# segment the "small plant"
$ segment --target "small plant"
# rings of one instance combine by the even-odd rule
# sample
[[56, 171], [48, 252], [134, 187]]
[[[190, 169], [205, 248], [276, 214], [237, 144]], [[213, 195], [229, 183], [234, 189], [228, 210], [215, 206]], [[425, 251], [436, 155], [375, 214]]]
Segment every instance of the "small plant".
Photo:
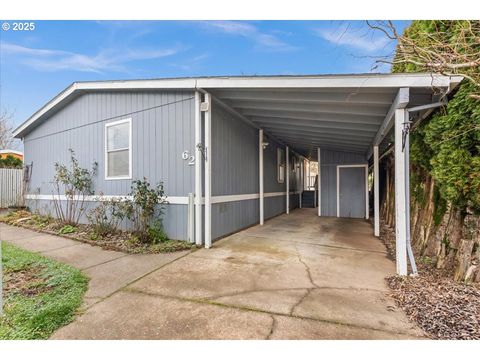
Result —
[[[84, 203], [87, 196], [94, 194], [93, 185], [93, 179], [96, 174], [98, 164], [95, 162], [90, 170], [80, 167], [76, 158], [73, 150], [69, 148], [70, 154], [70, 167], [55, 162], [55, 174], [53, 182], [54, 193], [53, 200], [54, 207], [57, 217], [61, 223], [74, 226], [78, 224], [81, 217], [85, 212]], [[66, 198], [64, 204], [60, 198], [63, 194]]]
[[163, 228], [163, 224], [162, 224], [161, 220], [158, 219], [153, 222], [153, 224], [149, 226], [148, 231], [147, 229], [149, 239], [153, 244], [157, 244], [162, 242], [166, 242], [168, 239], [168, 237]]
[[161, 234], [162, 224], [161, 220], [167, 203], [163, 183], [161, 182], [157, 184], [156, 188], [151, 188], [150, 183], [145, 179], [133, 181], [130, 194], [133, 200], [126, 200], [124, 209], [126, 217], [133, 223], [133, 234], [137, 236], [142, 242], [153, 242], [165, 237], [165, 233]]
[[33, 226], [34, 225], [36, 227], [43, 228], [50, 224], [53, 220], [51, 216], [47, 215], [48, 216], [43, 216], [39, 214], [33, 214], [31, 220], [30, 220]]
[[125, 199], [110, 199], [112, 200], [103, 201], [96, 207], [87, 213], [87, 218], [93, 227], [94, 233], [101, 237], [114, 233], [117, 231], [120, 224], [125, 218], [127, 213]]
[[57, 232], [60, 234], [65, 235], [63, 234], [68, 234], [75, 233], [77, 230], [77, 228], [71, 225], [65, 225]]

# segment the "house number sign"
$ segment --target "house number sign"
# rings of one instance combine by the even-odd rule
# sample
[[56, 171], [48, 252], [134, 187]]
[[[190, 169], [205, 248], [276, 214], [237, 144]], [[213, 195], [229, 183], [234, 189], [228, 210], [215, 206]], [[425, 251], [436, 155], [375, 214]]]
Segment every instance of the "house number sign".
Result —
[[186, 150], [182, 152], [182, 159], [186, 161], [188, 161], [188, 165], [194, 165], [195, 163], [195, 156], [190, 154], [191, 153], [187, 150]]

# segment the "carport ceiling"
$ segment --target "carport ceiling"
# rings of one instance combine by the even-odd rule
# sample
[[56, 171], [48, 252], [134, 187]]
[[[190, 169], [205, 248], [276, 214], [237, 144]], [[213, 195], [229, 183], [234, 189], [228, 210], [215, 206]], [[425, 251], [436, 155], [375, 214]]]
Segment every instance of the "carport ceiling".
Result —
[[[42, 107], [14, 131], [14, 136], [20, 138], [79, 96], [88, 92], [119, 91], [158, 91], [162, 89], [196, 91], [211, 93], [213, 100], [233, 112], [255, 127], [264, 129], [266, 135], [274, 138], [312, 160], [316, 159], [317, 147], [363, 153], [367, 153], [371, 150], [374, 139], [377, 143], [385, 138], [383, 123], [401, 88], [409, 88], [409, 95], [404, 98], [409, 107], [437, 102], [443, 96], [460, 83], [462, 77], [434, 74], [361, 74], [286, 76], [231, 76], [159, 79], [124, 80], [77, 82], [72, 84]], [[389, 115], [387, 131], [392, 123]], [[376, 138], [377, 133], [381, 139]]]
[[[362, 88], [258, 88], [210, 89], [213, 96], [229, 107], [242, 115], [258, 127], [264, 129], [266, 133], [280, 140], [302, 155], [314, 159], [317, 147], [328, 149], [361, 153], [366, 153], [373, 141], [398, 92], [399, 87], [388, 87], [376, 88], [366, 87]], [[428, 88], [413, 88], [410, 93], [410, 106], [431, 103], [437, 101], [440, 95], [435, 94], [433, 90]]]

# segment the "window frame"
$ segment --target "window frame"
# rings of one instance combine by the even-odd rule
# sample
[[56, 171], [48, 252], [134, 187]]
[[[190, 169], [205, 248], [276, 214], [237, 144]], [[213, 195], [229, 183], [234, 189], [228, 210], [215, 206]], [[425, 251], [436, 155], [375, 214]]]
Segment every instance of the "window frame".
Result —
[[[281, 184], [285, 183], [285, 177], [286, 159], [285, 154], [286, 154], [284, 149], [280, 147], [277, 147], [277, 182]], [[280, 178], [280, 176], [283, 172], [283, 179]]]
[[[109, 122], [105, 124], [104, 133], [104, 170], [105, 180], [119, 180], [132, 179], [132, 118], [122, 119], [117, 121]], [[113, 150], [108, 151], [108, 128], [114, 126], [118, 125], [128, 123], [129, 134], [128, 139], [129, 144], [128, 149], [129, 172], [128, 175], [114, 176], [108, 176], [108, 154], [112, 152], [121, 151], [127, 150], [125, 148]]]

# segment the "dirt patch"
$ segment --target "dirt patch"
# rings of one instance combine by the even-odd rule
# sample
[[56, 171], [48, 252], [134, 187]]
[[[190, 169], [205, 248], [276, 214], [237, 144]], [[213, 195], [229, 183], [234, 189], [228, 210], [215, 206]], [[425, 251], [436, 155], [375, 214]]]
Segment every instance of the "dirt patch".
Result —
[[33, 297], [48, 291], [53, 287], [47, 285], [48, 278], [42, 277], [41, 273], [44, 268], [38, 267], [36, 268], [28, 268], [5, 273], [4, 286], [5, 296], [16, 294], [19, 294], [26, 297]]

